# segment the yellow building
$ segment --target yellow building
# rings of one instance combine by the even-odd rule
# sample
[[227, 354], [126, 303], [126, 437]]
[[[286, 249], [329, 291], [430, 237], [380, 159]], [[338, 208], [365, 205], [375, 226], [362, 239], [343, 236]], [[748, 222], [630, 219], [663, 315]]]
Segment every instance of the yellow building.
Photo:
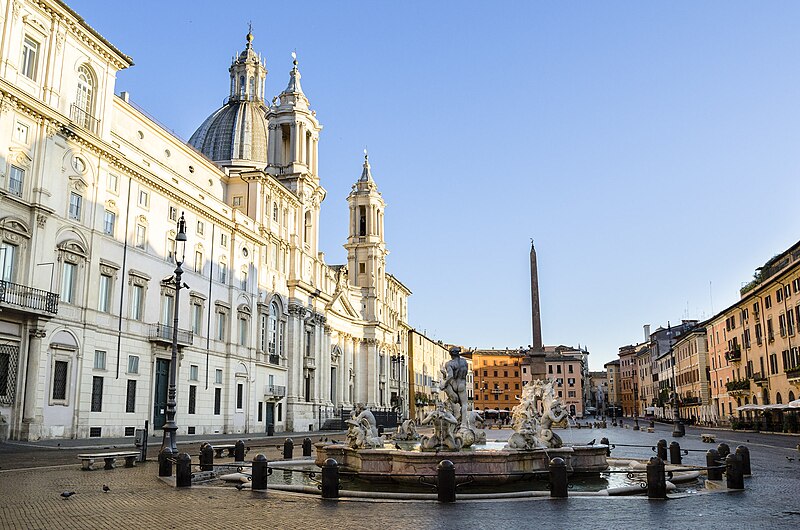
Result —
[[675, 361], [675, 381], [680, 407], [680, 417], [685, 420], [707, 420], [710, 416], [709, 406], [710, 402], [708, 363], [708, 351], [705, 325], [701, 324], [678, 338], [673, 349]]
[[413, 329], [408, 332], [408, 354], [409, 410], [411, 419], [422, 419], [434, 406], [438, 396], [439, 383], [442, 379], [441, 370], [445, 362], [450, 360], [449, 350], [446, 345], [441, 342], [432, 340], [423, 334]]

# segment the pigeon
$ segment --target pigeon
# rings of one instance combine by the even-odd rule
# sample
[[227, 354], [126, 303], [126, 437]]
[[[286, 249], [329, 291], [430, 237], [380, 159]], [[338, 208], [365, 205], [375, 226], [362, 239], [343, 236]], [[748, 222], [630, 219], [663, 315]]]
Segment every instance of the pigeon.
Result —
[[587, 445], [592, 446], [595, 444], [596, 439], [593, 439], [593, 440], [587, 443]]
[[240, 491], [244, 488], [244, 485], [241, 483], [237, 483], [235, 486], [236, 489]]
[[399, 450], [402, 450], [402, 448], [399, 444], [395, 443], [395, 448]]
[[62, 498], [67, 499], [73, 495], [77, 493], [73, 491], [65, 491], [60, 494], [60, 495]]
[[103, 492], [107, 493], [108, 491], [109, 493], [110, 489], [107, 485], [104, 484], [102, 488]]
[[791, 462], [795, 460], [793, 457], [786, 456], [786, 459]]

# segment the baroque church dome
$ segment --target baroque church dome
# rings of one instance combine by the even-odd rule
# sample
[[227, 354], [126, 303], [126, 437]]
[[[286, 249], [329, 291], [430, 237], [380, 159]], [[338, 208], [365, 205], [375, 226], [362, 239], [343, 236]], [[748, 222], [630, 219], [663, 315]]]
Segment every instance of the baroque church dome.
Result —
[[219, 165], [264, 168], [267, 164], [268, 140], [268, 125], [267, 114], [269, 107], [264, 101], [264, 87], [267, 71], [265, 62], [252, 48], [253, 34], [248, 32], [246, 47], [238, 56], [234, 57], [230, 69], [230, 94], [223, 106], [211, 114], [193, 134], [189, 140], [189, 144]]

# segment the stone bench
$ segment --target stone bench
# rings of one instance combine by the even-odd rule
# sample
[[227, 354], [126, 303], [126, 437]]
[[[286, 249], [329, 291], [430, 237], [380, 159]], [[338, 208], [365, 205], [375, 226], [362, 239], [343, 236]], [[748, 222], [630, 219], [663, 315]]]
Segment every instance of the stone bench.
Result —
[[223, 452], [227, 451], [229, 457], [234, 457], [235, 451], [235, 444], [220, 444], [218, 445], [212, 444], [213, 448], [215, 452], [215, 457], [220, 459], [223, 455]]
[[105, 463], [104, 469], [109, 470], [114, 468], [115, 460], [118, 458], [125, 458], [125, 467], [135, 467], [135, 462], [140, 456], [140, 452], [136, 451], [122, 451], [120, 452], [97, 453], [91, 454], [81, 454], [77, 456], [82, 462], [82, 470], [92, 470], [95, 459], [103, 459]]
[[715, 441], [715, 435], [706, 433], [701, 433], [701, 438], [702, 442], [707, 443], [714, 443]]

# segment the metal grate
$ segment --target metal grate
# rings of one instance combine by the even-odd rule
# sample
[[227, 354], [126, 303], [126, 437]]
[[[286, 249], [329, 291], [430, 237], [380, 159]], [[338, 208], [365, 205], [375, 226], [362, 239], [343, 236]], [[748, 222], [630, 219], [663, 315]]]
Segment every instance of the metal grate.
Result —
[[54, 366], [53, 386], [52, 395], [52, 400], [66, 400], [66, 392], [68, 372], [69, 363], [65, 361], [55, 361]]
[[192, 426], [188, 427], [188, 434], [191, 435], [195, 434], [196, 432], [196, 427]]
[[126, 413], [131, 413], [135, 412], [136, 390], [136, 380], [128, 380], [127, 383], [126, 408]]
[[196, 392], [197, 388], [196, 385], [190, 385], [189, 391], [188, 414], [195, 414], [196, 410]]
[[103, 377], [95, 376], [93, 378], [92, 390], [91, 403], [91, 412], [102, 412], [103, 386]]
[[89, 437], [101, 437], [102, 435], [102, 428], [100, 427], [90, 427]]
[[134, 436], [135, 434], [135, 427], [125, 427], [124, 436]]
[[5, 405], [12, 405], [13, 403], [16, 385], [17, 362], [19, 350], [17, 345], [4, 344], [0, 346], [0, 404]]

